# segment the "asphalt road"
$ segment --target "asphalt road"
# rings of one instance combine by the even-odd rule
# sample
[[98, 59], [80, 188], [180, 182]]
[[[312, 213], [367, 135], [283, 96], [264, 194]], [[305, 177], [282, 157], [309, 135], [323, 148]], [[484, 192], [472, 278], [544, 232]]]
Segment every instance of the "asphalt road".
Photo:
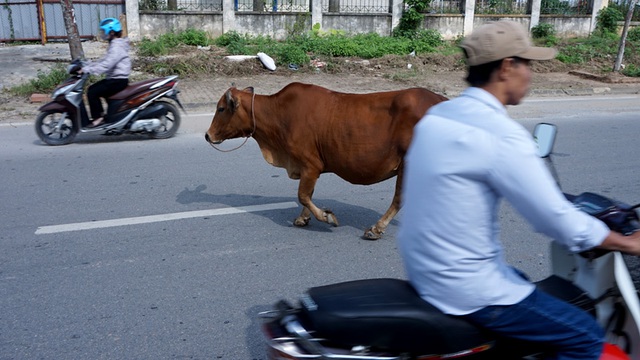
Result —
[[[59, 147], [43, 146], [30, 125], [0, 125], [0, 250], [0, 359], [266, 359], [257, 315], [281, 298], [293, 300], [310, 286], [363, 278], [404, 277], [395, 242], [398, 220], [393, 221], [383, 239], [373, 242], [360, 239], [361, 233], [387, 209], [393, 190], [393, 180], [370, 186], [353, 186], [328, 173], [320, 178], [314, 198], [319, 206], [333, 209], [342, 225], [334, 228], [313, 220], [308, 228], [294, 228], [292, 222], [300, 210], [296, 197], [297, 182], [287, 178], [285, 171], [266, 164], [253, 140], [234, 152], [219, 153], [206, 144], [203, 135], [211, 115], [186, 117], [178, 136], [165, 140], [149, 140], [143, 137], [112, 137], [79, 135], [75, 144]], [[533, 99], [509, 111], [530, 130], [540, 120], [557, 124], [559, 129], [554, 158], [563, 189], [568, 192], [594, 191], [632, 203], [640, 203], [640, 191], [637, 135], [640, 131], [640, 97]], [[548, 274], [547, 239], [534, 233], [507, 204], [502, 208], [503, 238], [510, 261], [537, 280]], [[224, 143], [229, 149], [241, 142]]]

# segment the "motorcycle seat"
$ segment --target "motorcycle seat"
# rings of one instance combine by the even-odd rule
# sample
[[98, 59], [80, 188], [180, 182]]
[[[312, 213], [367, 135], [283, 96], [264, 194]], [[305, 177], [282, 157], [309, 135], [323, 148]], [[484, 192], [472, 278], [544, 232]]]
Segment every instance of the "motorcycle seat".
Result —
[[108, 98], [110, 100], [123, 100], [128, 98], [139, 92], [148, 88], [154, 83], [164, 79], [165, 78], [154, 78], [156, 79], [151, 79], [138, 82], [130, 84], [123, 90], [115, 94]]
[[[366, 279], [311, 288], [301, 302], [303, 311], [311, 326], [317, 332], [316, 337], [330, 339], [348, 346], [367, 345], [380, 349], [409, 352], [413, 354], [448, 354], [485, 346], [492, 346], [496, 338], [493, 334], [473, 325], [459, 317], [446, 315], [420, 297], [408, 281], [397, 279]], [[535, 284], [542, 290], [593, 313], [595, 308], [594, 302], [585, 293], [570, 282], [557, 276], [551, 276]]]
[[394, 351], [404, 351], [416, 354], [447, 354], [492, 344], [493, 338], [488, 333], [460, 318], [444, 314], [421, 298], [407, 281], [396, 279], [370, 279], [346, 282], [308, 289], [308, 297], [302, 299], [303, 310], [317, 333], [316, 337], [331, 339], [332, 342], [338, 342], [348, 346], [368, 345], [374, 348]]

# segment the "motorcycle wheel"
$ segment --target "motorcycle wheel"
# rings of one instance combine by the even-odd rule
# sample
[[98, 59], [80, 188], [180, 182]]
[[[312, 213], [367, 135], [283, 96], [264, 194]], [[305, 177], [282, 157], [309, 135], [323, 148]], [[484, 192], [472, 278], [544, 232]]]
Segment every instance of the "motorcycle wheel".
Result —
[[35, 124], [35, 130], [39, 138], [45, 143], [49, 145], [65, 145], [71, 143], [79, 131], [73, 120], [68, 116], [70, 114], [54, 110], [50, 111], [45, 111], [38, 114]]
[[165, 115], [165, 119], [162, 119], [164, 123], [161, 127], [157, 129], [150, 134], [151, 137], [157, 139], [165, 139], [174, 136], [178, 129], [180, 124], [181, 118], [177, 108], [172, 103], [162, 101], [158, 103], [163, 105], [167, 110], [167, 114]]

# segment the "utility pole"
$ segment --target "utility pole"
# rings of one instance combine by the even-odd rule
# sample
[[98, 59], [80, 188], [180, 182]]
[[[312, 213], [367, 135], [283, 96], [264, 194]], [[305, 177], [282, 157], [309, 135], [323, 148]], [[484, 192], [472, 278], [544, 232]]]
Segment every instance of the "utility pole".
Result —
[[73, 60], [80, 59], [84, 59], [84, 54], [78, 31], [77, 26], [75, 19], [75, 15], [73, 5], [71, 0], [60, 0], [63, 12], [63, 15], [70, 49], [71, 59]]
[[638, 0], [631, 0], [630, 2], [629, 9], [626, 16], [624, 25], [621, 37], [619, 48], [614, 67], [614, 72], [619, 72], [621, 68], [625, 47], [628, 30], [636, 5]]

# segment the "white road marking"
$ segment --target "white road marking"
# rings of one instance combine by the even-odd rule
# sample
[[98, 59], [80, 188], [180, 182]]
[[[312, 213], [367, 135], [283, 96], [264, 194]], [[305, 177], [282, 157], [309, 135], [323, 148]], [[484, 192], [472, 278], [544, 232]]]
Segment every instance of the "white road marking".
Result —
[[194, 211], [174, 213], [136, 217], [86, 222], [46, 226], [40, 226], [35, 232], [36, 235], [95, 229], [158, 222], [183, 219], [212, 216], [233, 214], [291, 208], [298, 207], [298, 204], [294, 202], [277, 203], [246, 206]]

